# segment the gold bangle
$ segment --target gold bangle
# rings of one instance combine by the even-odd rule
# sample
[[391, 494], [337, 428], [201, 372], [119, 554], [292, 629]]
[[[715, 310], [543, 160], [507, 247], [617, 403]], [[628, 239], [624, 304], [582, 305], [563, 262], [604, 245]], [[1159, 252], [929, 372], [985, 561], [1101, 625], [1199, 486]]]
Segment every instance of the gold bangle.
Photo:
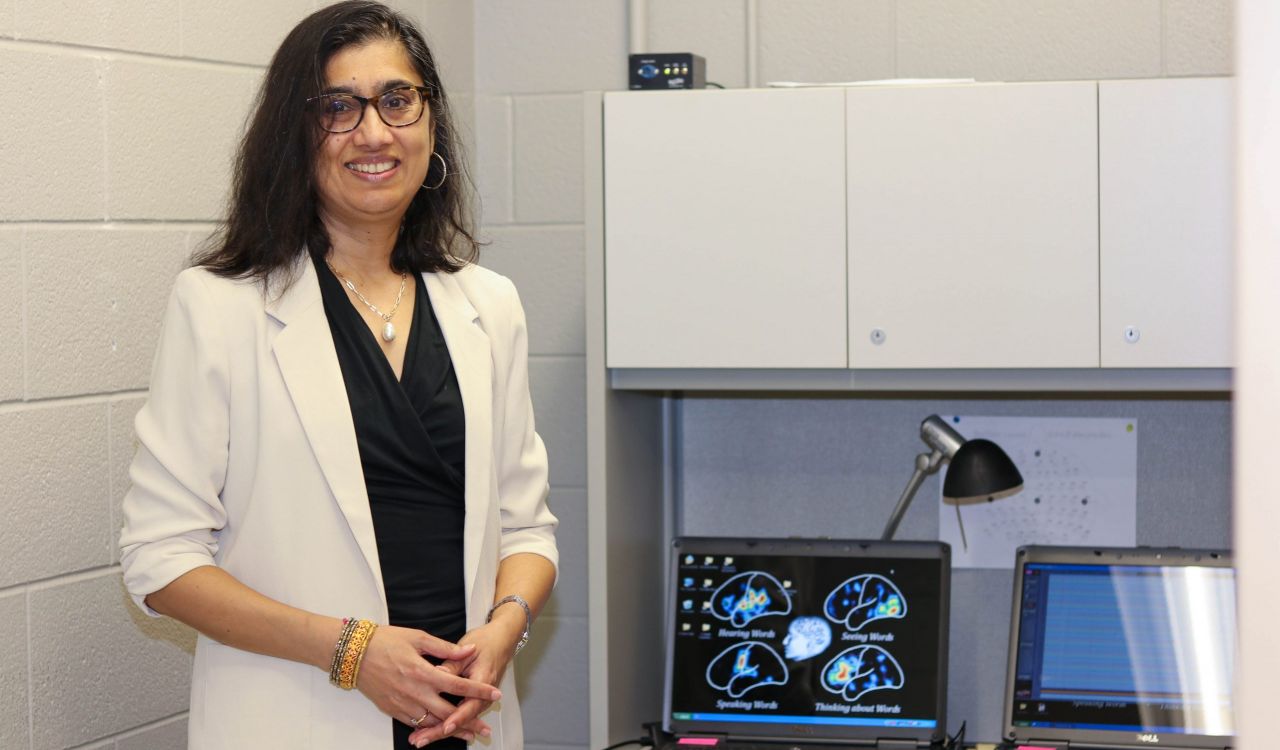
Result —
[[357, 673], [361, 659], [376, 626], [371, 620], [359, 620], [356, 625], [347, 644], [344, 649], [338, 675], [338, 687], [348, 691], [356, 686]]
[[367, 620], [368, 624], [368, 629], [360, 648], [355, 663], [351, 678], [351, 685], [353, 689], [357, 685], [360, 668], [369, 643], [377, 627], [376, 623]]
[[351, 679], [356, 653], [357, 634], [360, 630], [361, 621], [357, 621], [356, 625], [344, 647], [338, 673], [338, 687], [347, 690], [352, 689], [353, 683]]

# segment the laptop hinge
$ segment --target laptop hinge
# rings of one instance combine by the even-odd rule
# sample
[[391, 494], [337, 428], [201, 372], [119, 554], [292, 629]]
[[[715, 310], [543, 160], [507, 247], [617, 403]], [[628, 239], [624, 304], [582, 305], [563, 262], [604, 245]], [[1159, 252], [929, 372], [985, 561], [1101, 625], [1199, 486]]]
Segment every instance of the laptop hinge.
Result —
[[917, 740], [913, 739], [887, 738], [880, 738], [876, 740], [875, 747], [884, 750], [915, 750], [921, 746]]
[[1031, 745], [1029, 746], [1048, 748], [1054, 750], [1069, 750], [1070, 746], [1070, 742], [1065, 742], [1058, 740], [1041, 740], [1030, 738], [1031, 739], [1018, 740], [1016, 746], [1022, 746]]

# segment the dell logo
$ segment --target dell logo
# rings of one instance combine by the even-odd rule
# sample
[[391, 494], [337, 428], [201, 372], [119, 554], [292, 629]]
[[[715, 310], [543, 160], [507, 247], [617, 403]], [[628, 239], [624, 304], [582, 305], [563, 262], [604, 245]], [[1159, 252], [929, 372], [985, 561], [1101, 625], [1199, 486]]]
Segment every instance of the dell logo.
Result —
[[1160, 742], [1159, 735], [1152, 733], [1145, 733], [1143, 734], [1138, 734], [1137, 738], [1139, 742], [1155, 744]]

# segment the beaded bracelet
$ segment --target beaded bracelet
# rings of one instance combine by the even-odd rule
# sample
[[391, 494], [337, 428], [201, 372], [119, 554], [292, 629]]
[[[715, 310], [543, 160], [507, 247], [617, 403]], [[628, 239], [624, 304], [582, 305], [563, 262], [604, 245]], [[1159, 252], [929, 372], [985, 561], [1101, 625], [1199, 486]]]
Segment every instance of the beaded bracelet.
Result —
[[354, 689], [357, 683], [359, 670], [368, 644], [377, 626], [371, 620], [359, 620], [349, 619], [345, 624], [343, 634], [335, 648], [335, 666], [331, 671], [330, 682], [345, 690]]
[[339, 685], [339, 671], [345, 651], [358, 622], [355, 618], [342, 618], [343, 629], [336, 643], [330, 669], [330, 683], [336, 686]]

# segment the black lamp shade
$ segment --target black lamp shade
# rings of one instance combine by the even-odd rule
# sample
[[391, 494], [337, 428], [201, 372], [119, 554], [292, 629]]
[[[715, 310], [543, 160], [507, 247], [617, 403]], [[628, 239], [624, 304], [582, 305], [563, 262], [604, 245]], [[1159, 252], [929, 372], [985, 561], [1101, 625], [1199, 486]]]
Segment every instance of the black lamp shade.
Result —
[[966, 442], [958, 449], [952, 458], [944, 480], [943, 495], [946, 500], [958, 504], [969, 503], [1006, 497], [1022, 490], [1025, 481], [1011, 459], [996, 443], [983, 439], [973, 439]]

